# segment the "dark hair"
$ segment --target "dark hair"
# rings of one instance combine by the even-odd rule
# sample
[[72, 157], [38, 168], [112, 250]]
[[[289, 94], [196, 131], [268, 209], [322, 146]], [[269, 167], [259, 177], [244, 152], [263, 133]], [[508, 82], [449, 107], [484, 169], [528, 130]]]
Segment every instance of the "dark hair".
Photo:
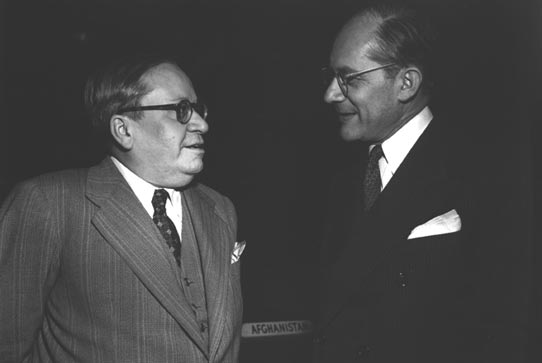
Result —
[[[143, 76], [150, 70], [159, 65], [166, 63], [177, 65], [177, 63], [169, 58], [165, 57], [143, 55], [117, 60], [98, 70], [89, 77], [84, 88], [84, 104], [92, 125], [102, 137], [109, 135], [109, 123], [112, 116], [122, 108], [139, 106], [142, 98], [151, 91], [143, 80]], [[141, 112], [132, 112], [131, 115], [136, 120], [141, 117]]]
[[[374, 41], [367, 54], [368, 58], [381, 64], [393, 63], [399, 67], [414, 66], [420, 69], [424, 77], [423, 86], [426, 90], [433, 86], [433, 72], [431, 68], [433, 61], [433, 48], [436, 37], [436, 31], [422, 15], [412, 8], [408, 8], [400, 5], [377, 5], [366, 8], [357, 13], [355, 17], [366, 17], [373, 18], [378, 24], [374, 34]], [[390, 76], [394, 76], [398, 71], [397, 67], [391, 67], [386, 70]]]

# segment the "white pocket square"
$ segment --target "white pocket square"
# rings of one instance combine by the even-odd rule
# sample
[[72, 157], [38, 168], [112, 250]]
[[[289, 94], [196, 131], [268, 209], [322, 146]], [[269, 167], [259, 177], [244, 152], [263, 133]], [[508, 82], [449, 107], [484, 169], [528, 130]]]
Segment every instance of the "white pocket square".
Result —
[[462, 226], [460, 217], [455, 209], [436, 217], [423, 224], [418, 226], [413, 229], [407, 239], [411, 239], [444, 234], [456, 232], [460, 231]]
[[239, 242], [235, 242], [234, 249], [231, 256], [231, 264], [233, 264], [237, 262], [240, 258], [240, 257], [244, 250], [246, 245], [246, 241], [243, 241]]

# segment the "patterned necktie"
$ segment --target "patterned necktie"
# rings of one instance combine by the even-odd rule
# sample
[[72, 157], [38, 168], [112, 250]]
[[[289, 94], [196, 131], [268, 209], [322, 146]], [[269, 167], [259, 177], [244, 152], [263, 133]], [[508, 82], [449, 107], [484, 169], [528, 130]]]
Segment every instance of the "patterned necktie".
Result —
[[180, 266], [180, 261], [181, 245], [178, 233], [173, 223], [166, 213], [165, 203], [169, 195], [167, 191], [163, 189], [156, 189], [152, 199], [152, 203], [154, 210], [153, 220], [163, 236], [170, 250], [173, 254], [178, 265]]
[[382, 185], [378, 161], [384, 154], [381, 145], [377, 143], [372, 149], [370, 153], [367, 167], [364, 182], [364, 193], [365, 211], [367, 211], [371, 208], [378, 196], [381, 190], [381, 185]]

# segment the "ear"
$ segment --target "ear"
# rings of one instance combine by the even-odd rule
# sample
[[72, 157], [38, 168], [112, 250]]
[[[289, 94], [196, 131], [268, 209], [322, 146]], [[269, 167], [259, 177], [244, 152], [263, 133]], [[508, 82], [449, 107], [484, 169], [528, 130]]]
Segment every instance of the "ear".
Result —
[[416, 67], [408, 67], [400, 72], [398, 79], [397, 78], [399, 88], [398, 99], [402, 102], [407, 102], [413, 98], [420, 91], [423, 78], [421, 71]]
[[132, 126], [131, 121], [127, 116], [121, 115], [112, 115], [110, 122], [110, 131], [113, 138], [118, 145], [125, 150], [130, 150], [132, 147], [134, 142], [131, 127]]

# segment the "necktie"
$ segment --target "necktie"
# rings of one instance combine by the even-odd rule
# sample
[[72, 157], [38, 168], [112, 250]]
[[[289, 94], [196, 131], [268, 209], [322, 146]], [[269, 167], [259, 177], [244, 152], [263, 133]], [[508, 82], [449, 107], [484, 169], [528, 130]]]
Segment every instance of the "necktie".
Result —
[[383, 151], [381, 145], [377, 143], [372, 149], [370, 153], [364, 181], [364, 193], [365, 211], [368, 211], [370, 209], [377, 198], [381, 190], [381, 180], [379, 166], [378, 162], [383, 155]]
[[174, 256], [177, 263], [180, 267], [180, 261], [181, 245], [178, 233], [173, 223], [166, 213], [165, 203], [169, 196], [167, 191], [163, 189], [156, 189], [152, 199], [152, 203], [154, 210], [153, 220], [156, 225], [157, 226]]

